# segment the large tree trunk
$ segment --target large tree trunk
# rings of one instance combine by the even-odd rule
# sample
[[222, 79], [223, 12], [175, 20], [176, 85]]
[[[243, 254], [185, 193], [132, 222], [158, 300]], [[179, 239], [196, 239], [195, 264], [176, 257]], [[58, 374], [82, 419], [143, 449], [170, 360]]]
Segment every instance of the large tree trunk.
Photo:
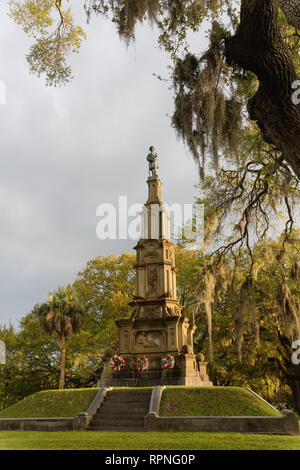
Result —
[[60, 352], [60, 372], [59, 385], [59, 389], [64, 389], [65, 384], [65, 380], [66, 360], [66, 346], [65, 335], [63, 335], [61, 336], [60, 347], [61, 351]]
[[280, 345], [278, 348], [278, 357], [274, 358], [279, 367], [285, 379], [287, 384], [290, 388], [292, 392], [294, 404], [294, 410], [300, 414], [300, 364], [294, 364], [292, 360], [292, 356], [294, 352], [292, 348], [290, 339], [281, 332], [280, 328], [277, 327], [277, 332]]
[[299, 415], [300, 413], [300, 375], [293, 375], [287, 377], [287, 383], [291, 389], [293, 397], [294, 403], [294, 409]]
[[241, 16], [240, 23], [235, 36], [226, 39], [226, 57], [229, 64], [234, 63], [247, 70], [254, 72], [259, 80], [259, 88], [256, 94], [248, 103], [249, 118], [256, 121], [260, 128], [266, 141], [272, 144], [283, 153], [285, 159], [290, 165], [300, 180], [300, 105], [293, 104], [292, 97], [292, 84], [296, 79], [295, 68], [289, 51], [280, 34], [278, 26], [278, 12], [279, 0], [241, 0]]

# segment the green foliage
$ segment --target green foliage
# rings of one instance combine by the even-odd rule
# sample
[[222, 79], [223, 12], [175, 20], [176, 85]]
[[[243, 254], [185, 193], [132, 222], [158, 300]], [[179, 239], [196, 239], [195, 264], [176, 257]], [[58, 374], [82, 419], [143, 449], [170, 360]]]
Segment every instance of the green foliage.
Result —
[[[216, 385], [248, 386], [272, 403], [291, 403], [290, 391], [292, 390], [295, 410], [299, 410], [299, 393], [296, 386], [299, 366], [292, 364], [291, 358], [292, 354], [291, 343], [298, 338], [298, 327], [300, 298], [299, 285], [296, 272], [299, 261], [299, 234], [293, 233], [293, 244], [287, 245], [284, 254], [282, 254], [282, 240], [262, 240], [254, 246], [252, 259], [245, 250], [237, 254], [228, 254], [225, 260], [228, 281], [226, 289], [212, 303], [213, 321], [213, 334], [214, 354], [213, 361], [210, 365], [210, 376]], [[248, 277], [252, 265], [252, 277]], [[209, 347], [206, 340], [204, 351]]]
[[6, 343], [7, 355], [6, 366], [0, 366], [0, 410], [15, 403], [26, 396], [41, 390], [53, 389], [58, 386], [59, 368], [59, 349], [56, 340], [45, 335], [39, 326], [37, 319], [34, 313], [29, 314], [20, 321], [19, 329], [4, 326], [0, 328], [0, 338]]
[[10, 407], [0, 412], [0, 418], [37, 418], [74, 417], [82, 412], [86, 412], [97, 393], [98, 389], [73, 389], [71, 390], [51, 390], [39, 392], [29, 396]]
[[[60, 347], [55, 336], [49, 337], [40, 327], [34, 312], [25, 316], [20, 322], [18, 329], [4, 327], [0, 328], [0, 338], [6, 343], [7, 351], [7, 364], [0, 367], [0, 410], [8, 407], [28, 396], [42, 390], [53, 390], [58, 388], [60, 372]], [[93, 339], [93, 334], [82, 330], [70, 338], [66, 347], [66, 387], [70, 389], [94, 386], [101, 373], [101, 362], [102, 352], [98, 350]]]
[[47, 85], [62, 85], [68, 83], [71, 79], [71, 68], [67, 65], [66, 58], [72, 53], [79, 51], [82, 41], [86, 36], [81, 26], [76, 26], [73, 19], [70, 8], [63, 10], [62, 0], [10, 0], [10, 16], [17, 24], [21, 25], [26, 33], [34, 37], [35, 42], [31, 47], [27, 59], [30, 67], [30, 71], [38, 76], [45, 75]]
[[89, 315], [89, 325], [90, 331], [97, 335], [97, 343], [100, 350], [113, 349], [116, 347], [117, 339], [117, 328], [115, 324], [116, 320], [129, 317], [132, 311], [128, 304], [132, 299], [135, 287], [135, 272], [134, 268], [135, 260], [135, 255], [131, 254], [124, 254], [119, 257], [113, 255], [106, 257], [100, 256], [88, 262], [84, 270], [78, 274], [78, 279], [74, 282], [74, 287], [87, 311]]
[[280, 416], [280, 414], [246, 390], [241, 388], [231, 387], [166, 387], [163, 392], [160, 408], [160, 416]]
[[202, 276], [204, 265], [204, 259], [202, 254], [196, 251], [183, 249], [178, 246], [177, 245], [175, 254], [176, 258], [177, 278], [177, 296], [180, 304], [184, 306], [184, 315], [191, 319], [196, 311], [198, 302], [197, 299], [197, 293], [195, 287], [199, 282]]

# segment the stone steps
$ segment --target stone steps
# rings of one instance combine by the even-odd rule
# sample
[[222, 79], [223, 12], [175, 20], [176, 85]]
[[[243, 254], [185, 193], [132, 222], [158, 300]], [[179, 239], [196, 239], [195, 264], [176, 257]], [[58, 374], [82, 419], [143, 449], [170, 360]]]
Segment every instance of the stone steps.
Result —
[[93, 420], [92, 421], [90, 425], [93, 427], [104, 426], [121, 426], [119, 425], [125, 426], [129, 426], [133, 425], [142, 426], [144, 425], [144, 416], [140, 417], [136, 417], [131, 418], [129, 417], [123, 418], [113, 419], [109, 417], [100, 417]]
[[125, 396], [120, 395], [110, 396], [106, 398], [105, 402], [112, 401], [115, 403], [119, 402], [126, 403], [145, 403], [146, 400], [151, 398], [151, 394], [144, 396], [134, 395], [136, 396], [124, 395]]
[[148, 413], [152, 390], [138, 390], [132, 389], [130, 390], [113, 390], [108, 392], [102, 405], [98, 410], [89, 426], [88, 431], [144, 431], [144, 416]]
[[123, 388], [125, 387], [121, 388], [116, 388], [110, 391], [110, 394], [113, 395], [118, 395], [116, 394], [123, 395], [127, 395], [135, 393], [133, 394], [137, 395], [145, 395], [143, 394], [148, 393], [151, 391], [151, 387], [147, 388], [149, 389], [136, 387], [134, 392], [129, 389], [131, 388], [133, 391], [133, 387]]
[[149, 407], [148, 406], [140, 407], [136, 407], [133, 409], [131, 409], [127, 406], [126, 408], [120, 407], [105, 406], [105, 407], [106, 408], [102, 407], [98, 410], [97, 415], [102, 416], [109, 414], [112, 417], [117, 417], [121, 415], [124, 416], [128, 415], [130, 416], [135, 415], [139, 416], [142, 415], [144, 416], [149, 411]]
[[150, 402], [150, 397], [147, 397], [147, 399], [141, 400], [142, 399], [136, 400], [120, 400], [116, 399], [114, 400], [110, 398], [108, 400], [104, 400], [103, 404], [102, 406], [106, 405], [107, 409], [111, 408], [115, 408], [117, 407], [120, 409], [132, 409], [134, 405], [137, 408], [145, 408]]
[[110, 426], [112, 427], [106, 426], [100, 426], [96, 427], [91, 427], [87, 429], [87, 431], [98, 432], [110, 431], [113, 432], [144, 432], [144, 426], [139, 426], [141, 427], [135, 426], [127, 426], [123, 427], [119, 426]]

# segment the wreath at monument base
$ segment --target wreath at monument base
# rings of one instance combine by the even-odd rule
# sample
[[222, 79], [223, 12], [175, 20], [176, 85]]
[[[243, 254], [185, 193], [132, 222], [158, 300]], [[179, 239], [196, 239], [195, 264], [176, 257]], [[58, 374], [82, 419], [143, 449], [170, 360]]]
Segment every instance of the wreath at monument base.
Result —
[[120, 371], [123, 367], [125, 363], [123, 356], [116, 355], [111, 359], [110, 364], [111, 368], [115, 371]]
[[149, 361], [147, 357], [143, 356], [140, 356], [140, 357], [136, 359], [136, 369], [140, 372], [145, 371], [143, 370], [148, 370], [149, 365]]
[[173, 356], [169, 354], [167, 354], [166, 357], [162, 358], [161, 363], [161, 367], [164, 369], [170, 370], [170, 369], [174, 368], [175, 362], [175, 360]]

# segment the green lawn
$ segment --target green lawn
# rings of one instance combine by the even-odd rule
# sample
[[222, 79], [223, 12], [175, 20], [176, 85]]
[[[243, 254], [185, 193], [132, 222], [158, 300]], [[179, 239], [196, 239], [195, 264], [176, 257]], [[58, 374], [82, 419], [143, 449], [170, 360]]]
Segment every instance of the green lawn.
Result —
[[281, 414], [257, 398], [245, 389], [237, 387], [166, 387], [163, 392], [160, 408], [159, 416], [279, 416]]
[[87, 389], [78, 389], [43, 391], [29, 396], [12, 406], [0, 412], [0, 418], [37, 418], [68, 417], [76, 416], [81, 412], [86, 412], [99, 389], [94, 388]]
[[253, 435], [248, 434], [200, 433], [187, 432], [171, 433], [164, 432], [160, 433], [152, 432], [146, 433], [90, 432], [50, 432], [52, 433], [1, 431], [0, 436], [0, 450], [300, 450], [300, 437], [288, 436]]

